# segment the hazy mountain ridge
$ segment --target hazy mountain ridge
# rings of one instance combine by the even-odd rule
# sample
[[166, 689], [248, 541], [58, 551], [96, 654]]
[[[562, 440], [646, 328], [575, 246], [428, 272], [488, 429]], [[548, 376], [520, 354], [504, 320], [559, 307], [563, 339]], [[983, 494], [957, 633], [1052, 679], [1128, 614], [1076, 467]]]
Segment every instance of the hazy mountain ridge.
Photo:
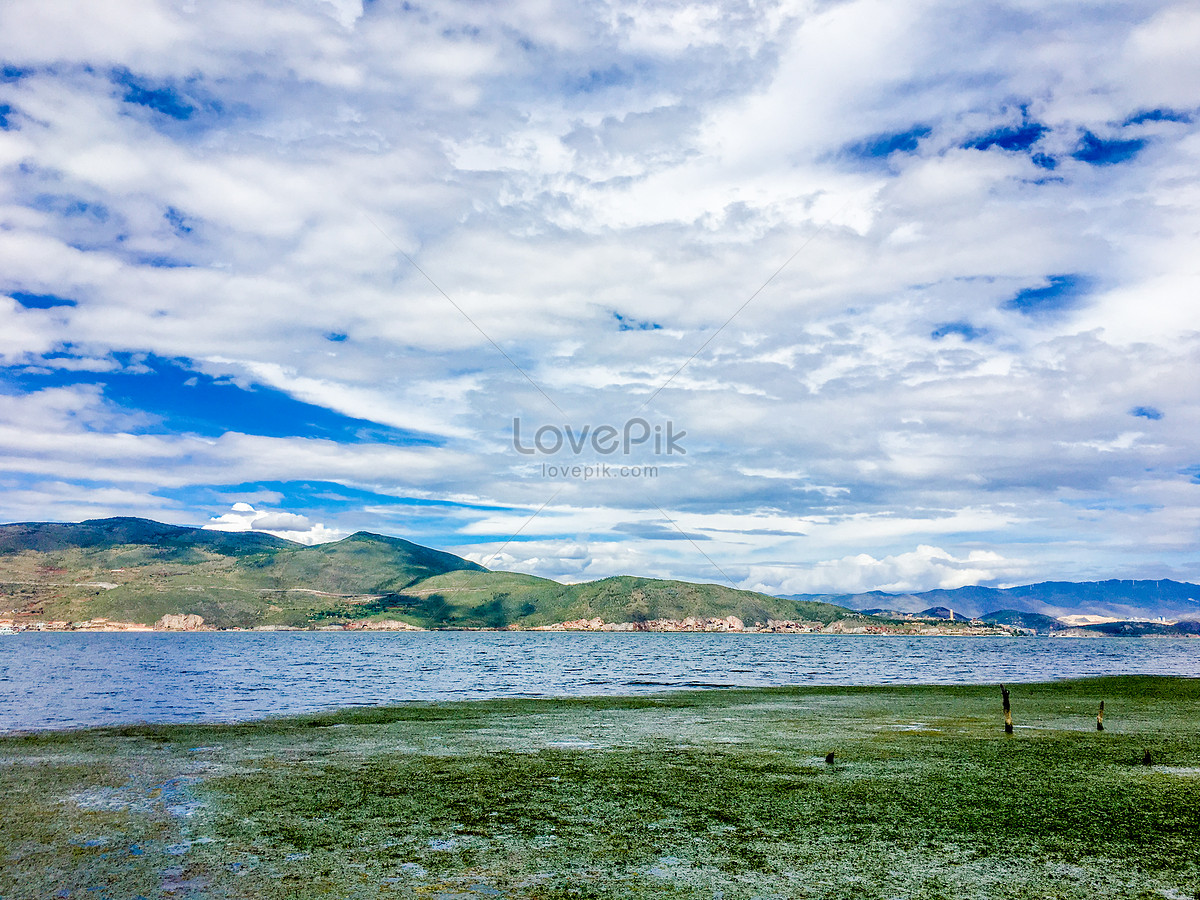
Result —
[[965, 617], [987, 617], [1002, 611], [1043, 615], [1055, 618], [1073, 615], [1103, 616], [1126, 620], [1156, 618], [1200, 620], [1200, 585], [1170, 580], [1110, 580], [1096, 582], [1069, 582], [1053, 581], [1008, 588], [994, 588], [974, 586], [909, 593], [868, 592], [853, 594], [789, 595], [789, 599], [829, 602], [853, 609], [878, 609], [913, 614], [935, 607], [948, 608]]

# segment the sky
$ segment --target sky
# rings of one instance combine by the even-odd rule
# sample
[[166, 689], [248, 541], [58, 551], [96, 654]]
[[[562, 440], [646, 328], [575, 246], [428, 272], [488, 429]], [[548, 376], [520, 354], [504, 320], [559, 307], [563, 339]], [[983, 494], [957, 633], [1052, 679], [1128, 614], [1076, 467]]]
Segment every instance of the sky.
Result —
[[72, 521], [122, 514], [324, 543], [363, 530], [403, 537], [490, 565], [571, 582], [629, 573], [728, 584], [779, 594], [944, 588], [1110, 578], [1200, 579], [1200, 7], [1190, 2], [629, 2], [408, 2], [344, 0], [13, 0], [0, 7], [0, 521]]

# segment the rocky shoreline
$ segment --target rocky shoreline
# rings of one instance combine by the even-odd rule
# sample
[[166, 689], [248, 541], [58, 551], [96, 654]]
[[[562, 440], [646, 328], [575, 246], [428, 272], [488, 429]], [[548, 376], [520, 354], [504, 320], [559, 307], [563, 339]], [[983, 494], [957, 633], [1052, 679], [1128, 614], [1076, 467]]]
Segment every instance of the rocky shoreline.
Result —
[[737, 615], [724, 617], [644, 620], [639, 622], [609, 623], [599, 618], [583, 619], [532, 628], [526, 630], [559, 632], [566, 631], [605, 632], [672, 632], [810, 634], [884, 634], [907, 635], [1010, 635], [1021, 633], [1019, 629], [1007, 626], [963, 623], [953, 625], [922, 621], [900, 622], [882, 622], [863, 621], [863, 617], [849, 617], [829, 623], [800, 620], [779, 620], [769, 619], [765, 625], [746, 625]]
[[[661, 619], [614, 623], [596, 617], [532, 627], [512, 626], [505, 628], [449, 628], [436, 630], [570, 632], [744, 633], [936, 636], [941, 635], [970, 636], [1007, 636], [1025, 633], [1009, 626], [966, 622], [953, 624], [924, 621], [884, 622], [864, 621], [865, 617], [849, 617], [829, 623], [799, 620], [768, 620], [765, 625], [747, 624], [735, 615], [725, 617]], [[192, 614], [169, 614], [151, 625], [96, 618], [81, 622], [0, 620], [0, 629], [9, 633], [25, 631], [52, 632], [110, 632], [319, 631], [390, 632], [431, 630], [396, 620], [375, 620], [323, 625], [305, 628], [285, 625], [262, 625], [249, 628], [218, 629], [205, 623], [202, 617]]]

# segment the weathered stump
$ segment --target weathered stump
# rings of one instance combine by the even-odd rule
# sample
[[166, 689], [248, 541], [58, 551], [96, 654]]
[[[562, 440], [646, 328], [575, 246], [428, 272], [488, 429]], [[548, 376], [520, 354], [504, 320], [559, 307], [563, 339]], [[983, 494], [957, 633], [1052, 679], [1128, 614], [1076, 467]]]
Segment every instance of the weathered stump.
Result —
[[1103, 723], [1104, 711], [1104, 702], [1103, 699], [1100, 703], [1099, 710], [1097, 717], [1096, 728], [1097, 731], [1103, 731], [1104, 729]]
[[834, 752], [829, 752], [824, 759], [827, 764], [834, 764], [835, 756]]
[[1004, 718], [1004, 728], [1006, 734], [1013, 734], [1013, 727], [1010, 703], [1010, 694], [1007, 688], [1001, 685], [1002, 695]]

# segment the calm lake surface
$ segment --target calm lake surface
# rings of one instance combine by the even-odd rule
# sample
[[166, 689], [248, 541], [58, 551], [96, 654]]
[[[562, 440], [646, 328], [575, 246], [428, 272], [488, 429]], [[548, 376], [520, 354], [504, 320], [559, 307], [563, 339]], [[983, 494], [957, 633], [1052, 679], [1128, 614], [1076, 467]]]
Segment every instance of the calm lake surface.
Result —
[[354, 705], [382, 705], [401, 701], [632, 694], [730, 686], [769, 686], [810, 684], [987, 683], [1031, 681], [1110, 674], [1200, 675], [1200, 640], [1115, 638], [1084, 639], [698, 634], [428, 632], [424, 633], [28, 633], [0, 637], [0, 731], [151, 722], [235, 721]]

